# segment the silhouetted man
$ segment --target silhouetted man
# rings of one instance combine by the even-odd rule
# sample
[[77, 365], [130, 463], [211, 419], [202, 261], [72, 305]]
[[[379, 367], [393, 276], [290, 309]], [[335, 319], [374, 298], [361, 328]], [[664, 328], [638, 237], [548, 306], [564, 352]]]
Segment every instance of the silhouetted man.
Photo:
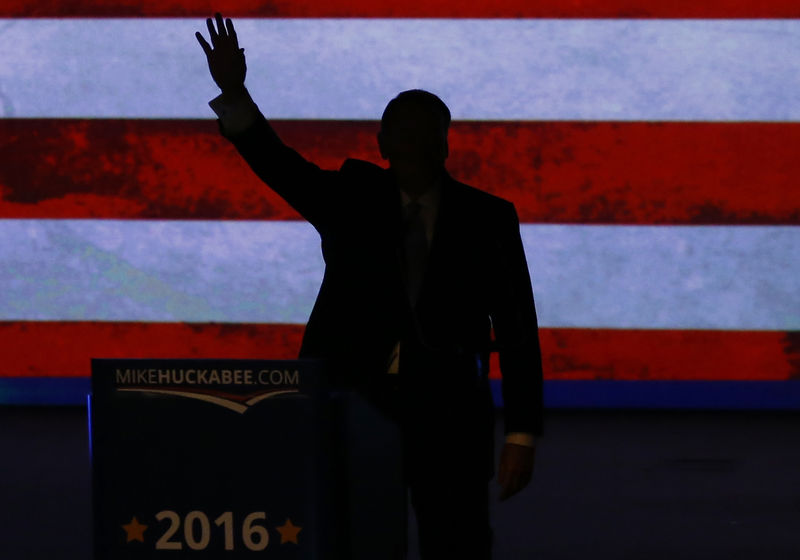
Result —
[[492, 346], [499, 352], [505, 408], [505, 442], [498, 469], [502, 500], [516, 493], [529, 482], [534, 462], [534, 436], [542, 431], [541, 362], [533, 295], [513, 204], [455, 181], [445, 170], [450, 111], [436, 95], [420, 90], [402, 92], [386, 106], [377, 140], [382, 158], [389, 161], [388, 170], [363, 161], [347, 160], [338, 171], [323, 171], [283, 144], [243, 87], [247, 67], [232, 22], [216, 14], [216, 25], [208, 18], [211, 45], [197, 32], [213, 78], [223, 93], [209, 103], [220, 118], [220, 128], [258, 176], [312, 224], [320, 234], [326, 268], [320, 291], [307, 325], [300, 356], [324, 359], [335, 383], [361, 391], [399, 423], [404, 438], [404, 472], [417, 518], [421, 556], [425, 559], [490, 558], [492, 537], [488, 512], [488, 482], [493, 475], [493, 408], [488, 379], [488, 358]]

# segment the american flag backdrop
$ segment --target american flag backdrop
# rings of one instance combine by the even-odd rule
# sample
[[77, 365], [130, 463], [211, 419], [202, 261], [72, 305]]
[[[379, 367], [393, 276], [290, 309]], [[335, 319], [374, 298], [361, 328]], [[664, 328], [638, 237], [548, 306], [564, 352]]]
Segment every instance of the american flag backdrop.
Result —
[[518, 210], [539, 313], [548, 403], [555, 406], [800, 407], [800, 3], [792, 1], [498, 0], [391, 2], [359, 0], [48, 0], [2, 0], [0, 16], [0, 402], [80, 402], [87, 388], [91, 357], [175, 357], [294, 358], [324, 269], [315, 231], [255, 177], [219, 133], [207, 101], [217, 94], [194, 34], [216, 10], [233, 18], [248, 60], [248, 89], [285, 141], [321, 167], [337, 168], [347, 156], [381, 163], [374, 138], [386, 102], [402, 90], [420, 87], [437, 93], [453, 111], [448, 167], [455, 178], [514, 201]]

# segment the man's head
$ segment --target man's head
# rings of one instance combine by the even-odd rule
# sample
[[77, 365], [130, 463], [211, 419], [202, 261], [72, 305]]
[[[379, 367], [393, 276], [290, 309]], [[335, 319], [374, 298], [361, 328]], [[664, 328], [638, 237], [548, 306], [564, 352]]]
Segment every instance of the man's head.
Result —
[[389, 102], [382, 116], [378, 140], [381, 156], [390, 163], [391, 168], [402, 174], [413, 175], [428, 175], [441, 172], [448, 154], [447, 134], [451, 118], [449, 109], [438, 96], [423, 90], [409, 90], [401, 93]]

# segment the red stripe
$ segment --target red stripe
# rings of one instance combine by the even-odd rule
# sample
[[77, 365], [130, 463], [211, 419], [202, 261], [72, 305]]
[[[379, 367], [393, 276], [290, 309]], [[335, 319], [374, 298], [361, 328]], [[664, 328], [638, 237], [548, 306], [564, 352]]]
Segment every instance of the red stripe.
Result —
[[586, 380], [605, 379], [635, 381], [658, 380], [786, 380], [800, 377], [800, 332], [686, 330], [543, 329], [540, 333], [547, 379], [571, 379]]
[[[786, 380], [800, 377], [800, 332], [660, 330], [543, 329], [540, 331], [546, 379], [577, 380], [611, 379], [616, 380]], [[0, 377], [89, 376], [91, 358], [223, 358], [294, 359], [298, 352], [303, 329], [302, 325], [245, 325], [76, 322], [1, 322], [0, 327], [2, 363]], [[495, 367], [491, 376], [499, 377]]]
[[403, 0], [190, 0], [178, 1], [144, 0], [4, 0], [0, 13], [1, 17], [142, 17], [206, 17], [220, 10], [225, 16], [240, 17], [434, 17], [457, 18], [679, 18], [787, 18], [800, 16], [800, 7], [795, 0], [765, 0], [758, 2], [751, 0], [663, 0], [659, 1], [637, 0], [467, 0], [427, 0], [423, 2], [410, 2]]
[[[456, 122], [451, 131], [451, 156], [447, 166], [456, 178], [514, 201], [523, 222], [602, 224], [800, 224], [800, 199], [797, 195], [797, 178], [800, 174], [800, 123]], [[297, 214], [254, 176], [210, 120], [98, 120], [0, 119], [0, 218], [298, 219]], [[376, 145], [377, 122], [356, 121], [279, 121], [274, 124], [287, 143], [324, 168], [336, 168], [349, 156], [381, 163]]]
[[77, 377], [90, 375], [90, 359], [95, 358], [242, 358], [265, 359], [293, 359], [297, 357], [304, 327], [300, 325], [267, 325], [107, 322], [13, 322], [0, 322], [0, 354], [4, 356], [0, 377], [42, 377], [46, 376]]

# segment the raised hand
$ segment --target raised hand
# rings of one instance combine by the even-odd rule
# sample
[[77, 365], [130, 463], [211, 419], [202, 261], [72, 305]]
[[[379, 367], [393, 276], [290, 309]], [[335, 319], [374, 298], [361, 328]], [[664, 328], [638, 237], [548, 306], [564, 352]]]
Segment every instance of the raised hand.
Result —
[[231, 19], [227, 18], [224, 23], [220, 13], [215, 13], [216, 29], [212, 18], [207, 18], [207, 26], [209, 31], [211, 44], [206, 41], [200, 32], [196, 32], [196, 37], [206, 55], [210, 73], [215, 82], [223, 92], [233, 93], [243, 89], [246, 72], [244, 49], [239, 47], [237, 35]]

